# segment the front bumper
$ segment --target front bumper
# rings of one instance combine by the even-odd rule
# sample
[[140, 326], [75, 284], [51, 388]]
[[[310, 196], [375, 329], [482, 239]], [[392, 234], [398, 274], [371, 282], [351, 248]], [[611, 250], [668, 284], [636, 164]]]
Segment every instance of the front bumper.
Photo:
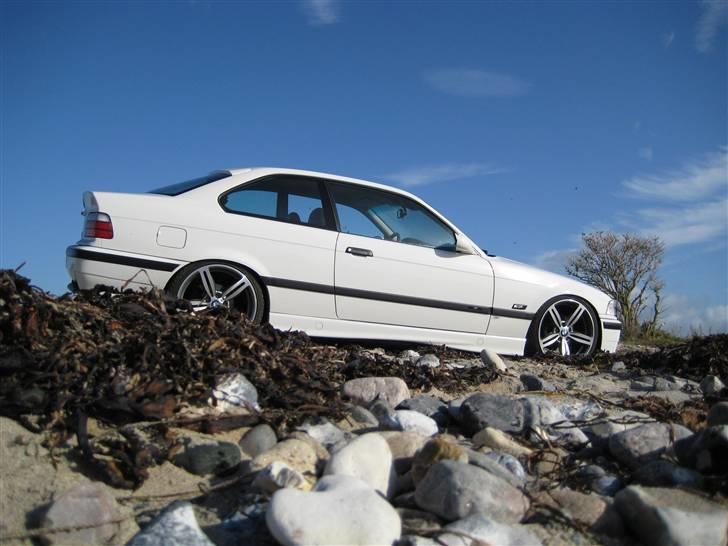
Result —
[[601, 348], [604, 351], [612, 353], [616, 351], [621, 336], [622, 324], [616, 318], [612, 317], [607, 318], [602, 317], [600, 318], [602, 325]]
[[71, 285], [81, 290], [89, 290], [98, 285], [110, 286], [119, 289], [148, 290], [152, 288], [164, 289], [170, 279], [176, 271], [186, 264], [180, 262], [162, 258], [100, 248], [87, 245], [74, 245], [68, 247], [66, 251], [66, 268], [71, 279]]

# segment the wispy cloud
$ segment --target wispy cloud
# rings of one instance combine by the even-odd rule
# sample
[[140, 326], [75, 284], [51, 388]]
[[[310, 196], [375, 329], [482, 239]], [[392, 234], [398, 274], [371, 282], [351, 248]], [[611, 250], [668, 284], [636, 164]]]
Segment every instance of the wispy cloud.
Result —
[[713, 240], [719, 237], [728, 237], [728, 199], [724, 198], [714, 202], [708, 202], [686, 207], [650, 208], [640, 209], [636, 212], [641, 226], [639, 230], [642, 234], [658, 235], [668, 247], [673, 246], [698, 243]]
[[639, 156], [644, 159], [648, 161], [652, 161], [653, 157], [653, 149], [650, 145], [642, 148], [641, 147], [638, 151]]
[[673, 31], [669, 31], [671, 32], [665, 33], [662, 37], [662, 42], [665, 49], [668, 49], [672, 44], [675, 38], [675, 32]]
[[336, 0], [303, 0], [302, 4], [310, 25], [319, 26], [333, 24], [339, 22], [339, 2]]
[[432, 165], [407, 169], [387, 175], [383, 178], [393, 181], [402, 186], [411, 187], [464, 179], [479, 176], [485, 176], [504, 172], [504, 169], [496, 168], [491, 165], [482, 163], [476, 163], [454, 164], [450, 164]]
[[694, 301], [682, 294], [668, 294], [665, 298], [663, 318], [663, 323], [668, 330], [682, 335], [689, 335], [694, 333], [706, 335], [713, 333], [728, 332], [728, 305], [723, 304], [715, 305], [708, 305], [704, 302]]
[[511, 75], [469, 68], [441, 68], [426, 71], [423, 76], [425, 81], [435, 89], [447, 94], [463, 97], [512, 97], [526, 94], [530, 88], [530, 84], [518, 78]]
[[716, 152], [709, 153], [700, 158], [684, 163], [681, 168], [663, 173], [637, 176], [623, 182], [623, 187], [627, 189], [630, 195], [636, 197], [674, 201], [696, 201], [714, 194], [720, 190], [728, 192], [728, 147], [724, 146]]
[[700, 3], [702, 12], [697, 25], [696, 42], [696, 49], [702, 53], [706, 53], [712, 49], [714, 42], [722, 27], [728, 26], [728, 3], [724, 0], [704, 0]]

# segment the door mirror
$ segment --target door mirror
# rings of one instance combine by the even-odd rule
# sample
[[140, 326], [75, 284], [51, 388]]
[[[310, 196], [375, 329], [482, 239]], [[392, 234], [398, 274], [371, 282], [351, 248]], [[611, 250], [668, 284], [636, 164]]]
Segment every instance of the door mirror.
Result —
[[463, 235], [459, 233], [455, 233], [456, 242], [455, 245], [455, 251], [459, 253], [466, 254], [475, 254], [474, 249], [473, 251], [472, 245]]

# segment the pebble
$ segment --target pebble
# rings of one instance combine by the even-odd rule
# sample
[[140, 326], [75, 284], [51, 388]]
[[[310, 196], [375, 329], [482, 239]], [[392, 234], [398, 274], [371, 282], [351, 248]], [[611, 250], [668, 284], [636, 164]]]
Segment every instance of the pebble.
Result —
[[432, 436], [438, 433], [439, 429], [437, 424], [434, 420], [419, 412], [410, 410], [395, 410], [392, 424], [394, 429], [408, 432], [412, 432], [426, 436]]
[[349, 415], [353, 421], [363, 426], [363, 428], [370, 427], [378, 427], [378, 421], [374, 415], [367, 409], [361, 406], [352, 406], [349, 411]]
[[393, 492], [396, 475], [393, 469], [392, 453], [386, 440], [379, 433], [367, 433], [353, 440], [338, 451], [332, 454], [324, 471], [324, 475], [343, 475], [355, 477], [367, 483], [374, 489], [386, 496]]
[[259, 411], [260, 407], [258, 404], [258, 394], [255, 387], [243, 374], [235, 373], [223, 377], [212, 391], [212, 395], [215, 400], [214, 404], [217, 410], [221, 412], [232, 412], [243, 409]]
[[401, 352], [397, 358], [403, 364], [414, 364], [419, 360], [421, 355], [416, 351], [409, 349]]
[[611, 371], [616, 373], [617, 372], [623, 372], [626, 370], [626, 366], [624, 362], [622, 361], [616, 361], [611, 367]]
[[98, 483], [88, 483], [76, 486], [64, 492], [54, 500], [44, 517], [43, 527], [52, 528], [57, 528], [90, 525], [94, 527], [63, 533], [56, 533], [48, 534], [45, 538], [51, 544], [67, 544], [71, 543], [94, 544], [100, 544], [109, 541], [115, 534], [117, 527], [117, 523], [104, 523], [120, 518], [120, 509], [113, 494], [105, 485]]
[[536, 396], [527, 396], [519, 399], [523, 406], [524, 416], [524, 428], [539, 431], [547, 436], [550, 441], [554, 442], [559, 441], [571, 446], [580, 446], [588, 443], [588, 438], [579, 428], [572, 424], [556, 406], [544, 397]]
[[416, 411], [429, 417], [435, 421], [438, 425], [443, 427], [447, 425], [450, 419], [447, 404], [437, 397], [430, 395], [421, 395], [406, 400], [399, 404], [396, 409], [403, 409]]
[[288, 488], [306, 490], [310, 489], [303, 475], [299, 472], [291, 468], [287, 465], [279, 461], [274, 461], [259, 472], [253, 481], [252, 485], [263, 491], [271, 494], [279, 489]]
[[407, 528], [409, 532], [426, 532], [439, 530], [443, 523], [442, 519], [435, 515], [425, 511], [409, 508], [396, 508], [397, 511], [402, 521], [403, 527]]
[[274, 430], [269, 424], [260, 424], [249, 430], [241, 439], [238, 444], [242, 451], [250, 457], [254, 457], [270, 449], [275, 446], [278, 440]]
[[587, 425], [581, 428], [591, 442], [592, 447], [602, 450], [607, 450], [610, 437], [614, 434], [637, 427], [646, 422], [655, 422], [648, 415], [629, 410], [627, 411], [617, 412], [601, 419], [595, 423]]
[[412, 476], [414, 484], [417, 485], [425, 476], [431, 467], [437, 462], [444, 460], [453, 460], [468, 463], [468, 458], [464, 450], [456, 444], [440, 438], [435, 438], [426, 442], [422, 448], [414, 455], [412, 462]]
[[556, 387], [549, 382], [533, 374], [528, 373], [524, 373], [519, 376], [525, 391], [539, 391], [552, 392], [556, 391]]
[[516, 457], [528, 456], [533, 452], [530, 448], [523, 446], [517, 442], [508, 434], [492, 427], [486, 427], [472, 437], [472, 441], [475, 447], [485, 446], [495, 450], [510, 454]]
[[[493, 458], [490, 453], [482, 453], [474, 451], [470, 449], [466, 449], [467, 461], [470, 464], [483, 469], [496, 476], [506, 481], [514, 487], [522, 487], [525, 475], [521, 466], [519, 474], [514, 473], [506, 466], [502, 464]], [[519, 467], [521, 464], [516, 461]]]
[[403, 401], [411, 397], [409, 389], [404, 381], [397, 377], [367, 377], [348, 380], [342, 387], [342, 394], [350, 399], [356, 404], [367, 406], [376, 399], [382, 399], [394, 408]]
[[200, 528], [196, 518], [191, 503], [184, 501], [176, 501], [170, 505], [154, 520], [128, 542], [126, 546], [214, 546], [214, 544]]
[[450, 530], [454, 533], [444, 533], [438, 536], [436, 542], [448, 546], [480, 546], [484, 544], [502, 546], [541, 546], [542, 542], [525, 525], [501, 523], [482, 513], [474, 513], [464, 518], [445, 526], [443, 530]]
[[450, 460], [443, 460], [432, 466], [415, 490], [415, 500], [422, 509], [432, 512], [449, 521], [453, 521], [464, 517], [475, 511], [487, 513], [496, 520], [507, 523], [515, 523], [521, 520], [529, 506], [529, 502], [522, 492], [504, 480], [476, 466]]
[[315, 450], [310, 444], [303, 440], [295, 438], [291, 438], [278, 443], [273, 448], [258, 455], [250, 462], [249, 468], [250, 472], [259, 472], [272, 463], [276, 461], [284, 463], [289, 467], [297, 471], [307, 478], [307, 481], [312, 485], [315, 479], [317, 468], [318, 457]]
[[440, 359], [436, 355], [432, 354], [425, 354], [418, 359], [414, 364], [418, 367], [422, 367], [435, 368], [440, 366]]
[[715, 404], [709, 410], [707, 417], [707, 426], [709, 427], [723, 425], [728, 425], [728, 401], [723, 401]]
[[285, 546], [316, 544], [323, 545], [391, 545], [401, 535], [401, 519], [395, 509], [365, 482], [351, 476], [331, 475], [322, 478], [312, 492], [303, 492], [290, 489], [281, 489], [273, 495], [266, 517], [268, 529], [278, 542]]
[[680, 463], [704, 474], [723, 474], [728, 472], [728, 425], [720, 425], [706, 428], [688, 437], [676, 441], [674, 445], [674, 451]]
[[600, 495], [612, 497], [625, 486], [619, 477], [612, 474], [608, 474], [602, 477], [597, 478], [591, 482], [590, 487], [592, 491]]
[[319, 443], [326, 449], [330, 449], [343, 442], [346, 442], [353, 438], [352, 434], [343, 430], [326, 420], [319, 423], [305, 423], [297, 427], [297, 430], [304, 432]]
[[231, 470], [240, 464], [242, 458], [240, 448], [235, 443], [200, 437], [187, 437], [183, 439], [184, 446], [172, 459], [173, 463], [196, 475], [221, 474]]
[[689, 430], [680, 425], [663, 423], [649, 423], [625, 431], [614, 434], [609, 438], [609, 451], [618, 461], [634, 470], [647, 462], [658, 459], [671, 445], [673, 438], [678, 439], [686, 437], [692, 434]]
[[728, 529], [728, 511], [723, 507], [690, 493], [674, 488], [653, 488], [638, 486], [629, 486], [618, 493], [615, 497], [615, 505], [627, 526], [646, 546], [660, 546], [668, 544], [672, 546], [717, 545], [725, 546]]
[[457, 422], [461, 422], [461, 411], [463, 402], [470, 396], [466, 396], [458, 398], [448, 401], [448, 413], [452, 420]]
[[507, 470], [516, 477], [520, 482], [526, 479], [526, 473], [524, 468], [517, 458], [510, 454], [496, 451], [491, 451], [483, 454]]
[[701, 474], [691, 469], [679, 466], [667, 460], [656, 460], [639, 467], [632, 475], [633, 481], [645, 486], [664, 487], [682, 486], [700, 489], [704, 484], [704, 480]]
[[417, 452], [423, 447], [428, 440], [428, 438], [419, 434], [411, 432], [389, 431], [382, 431], [378, 433], [388, 442], [392, 455], [394, 468], [397, 474], [403, 475], [411, 469], [413, 458]]
[[519, 433], [524, 430], [525, 422], [524, 408], [518, 399], [505, 395], [486, 393], [478, 393], [469, 397], [462, 402], [458, 417], [469, 434], [474, 434], [486, 427], [491, 427], [502, 431]]
[[721, 379], [714, 375], [707, 375], [700, 383], [700, 388], [703, 394], [710, 396], [719, 396], [722, 390], [725, 389], [725, 384], [721, 380]]
[[489, 369], [497, 371], [502, 373], [507, 371], [507, 367], [501, 357], [494, 351], [490, 349], [486, 348], [481, 351], [480, 356], [481, 360], [485, 366]]
[[599, 495], [582, 493], [568, 488], [557, 488], [538, 494], [537, 499], [547, 505], [557, 507], [574, 521], [587, 527], [593, 532], [616, 537], [624, 536], [625, 530], [621, 517], [609, 500]]

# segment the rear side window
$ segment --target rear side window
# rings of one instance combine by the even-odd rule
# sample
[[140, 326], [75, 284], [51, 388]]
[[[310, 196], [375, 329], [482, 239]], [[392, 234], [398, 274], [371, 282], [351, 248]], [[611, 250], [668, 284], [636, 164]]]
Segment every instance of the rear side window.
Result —
[[314, 179], [291, 176], [275, 176], [250, 183], [225, 193], [220, 197], [219, 202], [225, 211], [232, 213], [240, 214], [323, 228], [331, 227], [331, 221], [327, 220], [321, 192], [321, 183]]
[[231, 176], [230, 172], [215, 172], [208, 175], [166, 186], [150, 191], [148, 193], [172, 196], [176, 196], [186, 192], [200, 187], [205, 185]]

